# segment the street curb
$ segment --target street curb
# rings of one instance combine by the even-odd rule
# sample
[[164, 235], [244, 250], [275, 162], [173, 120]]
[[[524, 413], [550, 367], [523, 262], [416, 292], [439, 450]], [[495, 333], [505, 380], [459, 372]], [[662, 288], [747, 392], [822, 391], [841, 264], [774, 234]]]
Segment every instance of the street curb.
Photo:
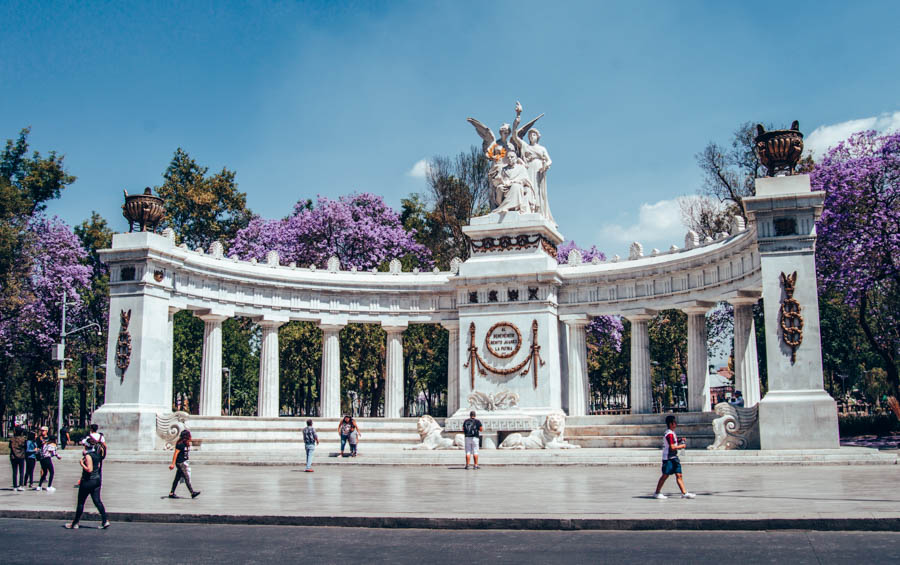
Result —
[[[295, 526], [378, 528], [478, 530], [549, 530], [580, 531], [603, 530], [608, 531], [651, 530], [708, 531], [712, 530], [745, 531], [780, 530], [841, 531], [872, 531], [893, 532], [900, 531], [900, 518], [754, 518], [648, 519], [564, 518], [530, 517], [518, 518], [477, 518], [382, 516], [300, 516], [144, 513], [112, 512], [107, 515], [112, 522], [175, 523], [196, 524]], [[0, 510], [0, 518], [70, 520], [72, 511], [30, 510]], [[84, 520], [99, 520], [97, 513], [85, 513]]]

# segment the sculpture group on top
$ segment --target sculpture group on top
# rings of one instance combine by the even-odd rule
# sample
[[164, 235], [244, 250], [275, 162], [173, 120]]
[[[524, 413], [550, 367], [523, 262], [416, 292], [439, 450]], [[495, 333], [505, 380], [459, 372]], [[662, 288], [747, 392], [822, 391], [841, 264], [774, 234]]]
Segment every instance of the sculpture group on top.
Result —
[[519, 128], [522, 110], [522, 105], [517, 101], [515, 109], [516, 117], [512, 126], [506, 123], [500, 126], [500, 138], [495, 138], [493, 131], [473, 117], [466, 120], [473, 125], [483, 141], [483, 150], [486, 157], [491, 163], [489, 174], [491, 189], [490, 197], [492, 212], [516, 211], [522, 213], [537, 213], [555, 225], [549, 206], [546, 180], [547, 172], [552, 163], [547, 150], [539, 143], [541, 135], [534, 125], [543, 115], [543, 113]]

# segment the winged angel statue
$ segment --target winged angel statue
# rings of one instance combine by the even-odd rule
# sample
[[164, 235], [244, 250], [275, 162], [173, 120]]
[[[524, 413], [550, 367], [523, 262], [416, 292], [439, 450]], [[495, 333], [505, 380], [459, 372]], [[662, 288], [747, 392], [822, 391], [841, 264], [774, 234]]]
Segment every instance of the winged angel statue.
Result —
[[[540, 145], [540, 132], [532, 126], [545, 114], [540, 115], [519, 128], [522, 106], [518, 101], [515, 108], [516, 117], [512, 127], [507, 123], [502, 124], [499, 131], [500, 137], [496, 138], [490, 128], [470, 116], [467, 121], [472, 124], [483, 141], [483, 150], [486, 157], [491, 163], [489, 174], [492, 190], [490, 197], [493, 212], [519, 211], [521, 213], [538, 213], [555, 225], [547, 197], [546, 174], [552, 163], [546, 148]], [[527, 134], [528, 143], [524, 142]]]

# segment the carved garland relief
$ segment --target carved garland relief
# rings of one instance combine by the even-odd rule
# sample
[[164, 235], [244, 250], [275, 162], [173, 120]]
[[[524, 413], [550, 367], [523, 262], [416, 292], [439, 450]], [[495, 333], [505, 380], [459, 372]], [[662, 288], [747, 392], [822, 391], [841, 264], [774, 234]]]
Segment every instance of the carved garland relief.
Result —
[[791, 364], [795, 363], [796, 359], [796, 350], [802, 342], [803, 318], [801, 314], [801, 307], [796, 299], [793, 298], [797, 276], [796, 270], [792, 275], [786, 275], [782, 272], [780, 275], [785, 294], [785, 298], [782, 302], [780, 312], [780, 323], [782, 331], [782, 338], [785, 344], [791, 348]]
[[[545, 362], [540, 355], [540, 346], [538, 342], [538, 327], [537, 320], [532, 321], [532, 341], [529, 353], [521, 362], [512, 367], [502, 368], [492, 366], [480, 355], [475, 336], [476, 330], [474, 322], [470, 323], [469, 336], [468, 361], [464, 364], [464, 368], [470, 368], [470, 386], [474, 391], [475, 385], [475, 371], [485, 377], [488, 371], [498, 375], [511, 375], [519, 372], [523, 376], [532, 371], [533, 377], [533, 387], [537, 389], [537, 372], [539, 366], [544, 366]], [[500, 358], [509, 358], [513, 356], [520, 350], [522, 341], [520, 333], [514, 324], [506, 322], [501, 322], [491, 327], [486, 336], [486, 346], [490, 353]], [[495, 354], [494, 350], [506, 354], [513, 343], [513, 339], [517, 340], [515, 351], [505, 356]], [[515, 329], [516, 336], [514, 339], [508, 331], [506, 327]], [[510, 337], [499, 337], [499, 327], [504, 327], [502, 335]], [[495, 338], [495, 343], [491, 343], [492, 334]]]
[[498, 238], [486, 237], [480, 240], [472, 240], [472, 247], [475, 253], [483, 253], [498, 250], [520, 250], [535, 247], [539, 245], [543, 251], [555, 258], [557, 257], [557, 250], [555, 245], [551, 241], [541, 234], [531, 235], [523, 235], [514, 236], [502, 236]]
[[128, 311], [122, 310], [120, 313], [120, 328], [117, 341], [116, 350], [116, 366], [120, 373], [120, 382], [124, 382], [124, 374], [130, 364], [130, 359], [132, 350], [131, 343], [131, 337], [128, 330], [131, 314], [130, 308]]

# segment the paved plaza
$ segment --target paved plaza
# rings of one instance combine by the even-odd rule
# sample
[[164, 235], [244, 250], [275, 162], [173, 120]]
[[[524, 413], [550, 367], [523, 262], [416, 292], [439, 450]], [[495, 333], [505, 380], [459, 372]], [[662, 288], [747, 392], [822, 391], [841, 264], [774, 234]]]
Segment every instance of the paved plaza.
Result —
[[[481, 470], [463, 470], [461, 453], [459, 465], [423, 467], [404, 466], [320, 465], [314, 473], [303, 473], [303, 467], [194, 464], [193, 481], [202, 494], [198, 499], [167, 499], [173, 475], [166, 464], [106, 463], [104, 470], [103, 499], [113, 521], [190, 521], [216, 523], [390, 527], [546, 529], [827, 529], [900, 530], [900, 474], [897, 466], [726, 466], [684, 465], [687, 488], [698, 495], [693, 501], [680, 499], [673, 479], [663, 489], [673, 497], [665, 501], [650, 498], [659, 474], [656, 467], [561, 467], [491, 466], [490, 454], [483, 455]], [[65, 518], [74, 510], [78, 469], [74, 452], [67, 451], [57, 466], [56, 493], [0, 490], [0, 517]]]

